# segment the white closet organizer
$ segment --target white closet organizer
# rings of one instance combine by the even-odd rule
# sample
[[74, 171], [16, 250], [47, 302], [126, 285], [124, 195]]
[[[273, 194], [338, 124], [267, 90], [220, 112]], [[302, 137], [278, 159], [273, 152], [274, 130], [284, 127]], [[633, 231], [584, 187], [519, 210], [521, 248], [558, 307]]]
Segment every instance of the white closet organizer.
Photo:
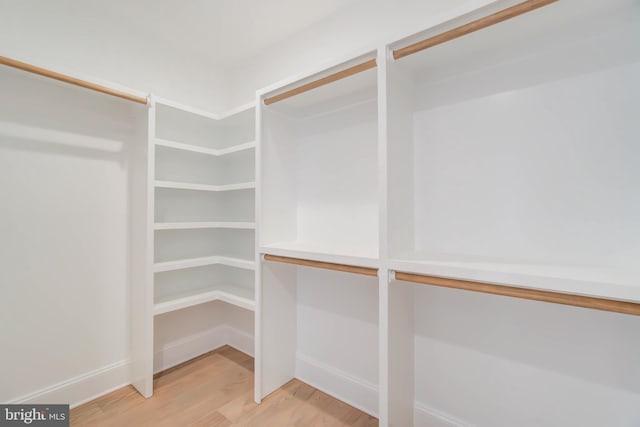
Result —
[[[640, 174], [634, 160], [640, 157], [640, 127], [634, 113], [640, 106], [638, 78], [640, 53], [640, 7], [633, 1], [579, 1], [563, 0], [476, 32], [389, 63], [389, 256], [394, 270], [476, 280], [624, 300], [640, 300], [639, 272], [640, 200]], [[407, 40], [393, 47], [407, 46]]]
[[[436, 294], [426, 294], [425, 284], [609, 309], [608, 303], [590, 297], [639, 302], [640, 173], [636, 164], [640, 154], [640, 126], [636, 116], [640, 108], [640, 5], [633, 1], [579, 1], [563, 0], [464, 36], [447, 41], [406, 57], [402, 48], [476, 19], [469, 16], [390, 46], [387, 65], [388, 127], [388, 267], [400, 278], [423, 284], [392, 281], [389, 286], [389, 425], [413, 425], [413, 403], [426, 395], [423, 363], [436, 361], [424, 332], [425, 321], [436, 322], [439, 316], [425, 314], [425, 301]], [[611, 310], [638, 315], [638, 304], [616, 302]], [[451, 373], [450, 390], [455, 390], [455, 373]], [[479, 16], [486, 16], [494, 10], [481, 10]], [[561, 295], [535, 291], [555, 291]]]
[[[428, 358], [424, 346], [417, 345], [426, 318], [419, 304], [428, 298], [425, 285], [453, 288], [636, 315], [640, 314], [639, 254], [640, 175], [634, 161], [639, 157], [640, 128], [634, 112], [639, 111], [640, 5], [632, 0], [601, 1], [535, 0], [522, 2], [500, 1], [378, 50], [376, 71], [365, 65], [375, 54], [358, 57], [284, 86], [269, 88], [258, 93], [259, 177], [258, 181], [259, 247], [257, 301], [256, 402], [294, 376], [380, 417], [380, 425], [414, 425], [417, 363]], [[371, 359], [380, 361], [377, 375], [366, 370]], [[377, 327], [378, 338], [366, 335]], [[312, 346], [310, 334], [321, 344]], [[312, 267], [340, 271], [330, 273]]]
[[[299, 378], [369, 413], [377, 414], [378, 386], [378, 288], [377, 269], [365, 267], [378, 264], [378, 178], [377, 81], [374, 52], [322, 72], [309, 78], [264, 94], [260, 99], [259, 126], [260, 165], [259, 194], [259, 253], [267, 254], [259, 272], [261, 303], [257, 311], [256, 402], [293, 378]], [[324, 82], [361, 70], [353, 75], [310, 90], [302, 84], [319, 78]], [[344, 380], [344, 372], [357, 379], [358, 391], [350, 390], [350, 382]], [[327, 262], [355, 264], [366, 268], [352, 268], [332, 265]], [[323, 268], [338, 269], [343, 271], [329, 271]]]
[[[377, 173], [378, 151], [377, 124], [377, 81], [375, 69], [370, 69], [321, 87], [279, 100], [278, 96], [267, 99], [268, 105], [261, 108], [262, 120], [261, 136], [262, 228], [260, 243], [263, 251], [273, 254], [300, 256], [315, 259], [336, 260], [335, 255], [346, 257], [362, 265], [378, 257], [378, 187]], [[319, 78], [356, 67], [372, 67], [375, 54], [362, 56], [314, 78]]]
[[252, 107], [222, 118], [162, 101], [155, 101], [149, 110], [149, 206], [148, 236], [150, 266], [148, 272], [150, 308], [150, 319], [145, 321], [147, 348], [144, 356], [138, 357], [145, 366], [143, 378], [135, 384], [144, 396], [152, 395], [152, 357], [153, 317], [215, 300], [219, 300], [251, 311], [255, 309], [254, 285], [255, 279], [255, 162], [256, 144], [254, 139], [255, 113]]

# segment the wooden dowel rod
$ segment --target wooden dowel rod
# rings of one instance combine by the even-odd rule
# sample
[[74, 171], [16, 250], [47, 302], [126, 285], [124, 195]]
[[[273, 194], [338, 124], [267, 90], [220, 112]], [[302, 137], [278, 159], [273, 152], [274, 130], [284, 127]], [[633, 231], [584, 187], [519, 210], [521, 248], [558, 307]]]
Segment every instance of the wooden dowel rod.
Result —
[[365, 267], [361, 267], [334, 263], [315, 261], [303, 259], [265, 254], [263, 259], [270, 261], [292, 264], [338, 271], [364, 275], [373, 276], [377, 276], [378, 272], [378, 269]]
[[445, 32], [410, 45], [393, 51], [393, 56], [395, 60], [432, 47], [496, 24], [542, 7], [555, 2], [559, 0], [528, 0], [521, 3], [476, 20]]
[[311, 82], [271, 97], [265, 99], [264, 101], [265, 105], [269, 105], [311, 90], [353, 75], [376, 67], [376, 59], [372, 59], [367, 61]]
[[0, 64], [8, 66], [32, 73], [64, 82], [103, 93], [145, 105], [147, 104], [147, 98], [141, 97], [124, 92], [116, 90], [59, 73], [19, 61], [6, 57], [0, 55]]
[[602, 298], [577, 295], [557, 292], [529, 289], [479, 282], [400, 272], [395, 272], [395, 279], [423, 284], [491, 294], [539, 301], [587, 308], [633, 315], [640, 315], [640, 303], [620, 301]]

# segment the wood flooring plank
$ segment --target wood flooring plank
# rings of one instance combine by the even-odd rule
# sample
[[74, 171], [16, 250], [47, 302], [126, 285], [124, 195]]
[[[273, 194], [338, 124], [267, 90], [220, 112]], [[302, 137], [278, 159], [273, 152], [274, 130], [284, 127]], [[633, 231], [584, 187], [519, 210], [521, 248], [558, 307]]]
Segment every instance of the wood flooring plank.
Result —
[[175, 426], [212, 427], [235, 427], [342, 426], [371, 427], [379, 425], [377, 419], [342, 402], [296, 379], [292, 380], [266, 398], [258, 406], [253, 400], [254, 376], [254, 358], [229, 346], [225, 346], [154, 376], [154, 396], [146, 400], [130, 385], [70, 410], [71, 426], [103, 427], [108, 426], [171, 427]]

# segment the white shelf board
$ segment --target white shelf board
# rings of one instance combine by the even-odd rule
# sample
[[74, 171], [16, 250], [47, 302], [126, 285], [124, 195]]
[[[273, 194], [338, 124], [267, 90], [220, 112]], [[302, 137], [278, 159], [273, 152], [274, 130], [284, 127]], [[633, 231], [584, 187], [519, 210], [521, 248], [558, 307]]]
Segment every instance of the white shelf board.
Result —
[[156, 146], [160, 146], [203, 154], [214, 156], [223, 156], [229, 154], [246, 150], [253, 149], [256, 147], [256, 142], [254, 141], [244, 143], [221, 149], [208, 148], [206, 147], [189, 144], [156, 138], [154, 141]]
[[211, 256], [207, 257], [203, 257], [155, 263], [153, 267], [154, 272], [163, 272], [210, 265], [216, 265], [216, 264], [251, 270], [255, 270], [255, 264], [253, 260], [248, 260], [237, 258], [221, 256]]
[[249, 189], [255, 189], [255, 182], [251, 182], [222, 185], [216, 185], [202, 184], [167, 181], [163, 181], [155, 180], [155, 188], [181, 189], [186, 190], [209, 191], [214, 192], [231, 191]]
[[640, 271], [636, 271], [607, 267], [572, 265], [557, 265], [517, 262], [508, 260], [438, 254], [412, 254], [389, 260], [388, 265], [390, 269], [397, 271], [469, 280], [526, 288], [636, 302], [640, 302]]
[[300, 241], [291, 241], [260, 246], [260, 253], [305, 259], [309, 260], [376, 268], [379, 267], [378, 251], [377, 247], [340, 247], [315, 243]]
[[176, 222], [154, 223], [154, 230], [173, 230], [196, 229], [222, 228], [227, 229], [255, 229], [255, 222], [229, 222], [219, 221], [217, 222]]
[[255, 301], [253, 289], [231, 284], [220, 284], [202, 289], [189, 290], [160, 298], [154, 303], [154, 315], [158, 315], [212, 301], [219, 300], [248, 310], [255, 311]]

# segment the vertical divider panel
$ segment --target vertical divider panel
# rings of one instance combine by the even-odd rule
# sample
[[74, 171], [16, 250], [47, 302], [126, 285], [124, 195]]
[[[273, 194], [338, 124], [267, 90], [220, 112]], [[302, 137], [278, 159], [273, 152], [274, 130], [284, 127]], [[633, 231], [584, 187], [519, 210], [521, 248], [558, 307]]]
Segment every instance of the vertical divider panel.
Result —
[[393, 427], [414, 426], [414, 381], [415, 375], [414, 368], [415, 364], [414, 347], [414, 316], [413, 285], [394, 281], [394, 272], [390, 272], [383, 278], [388, 284], [388, 314], [389, 318], [388, 327], [388, 379], [389, 411], [388, 426]]
[[260, 397], [263, 398], [295, 377], [297, 338], [297, 267], [288, 264], [262, 262], [261, 273], [261, 353], [261, 384]]
[[[385, 123], [386, 153], [385, 176], [385, 207], [386, 235], [385, 248], [380, 250], [384, 260], [392, 258], [406, 248], [413, 247], [414, 212], [413, 193], [414, 166], [413, 150], [412, 95], [408, 88], [411, 84], [411, 76], [394, 67], [395, 63], [391, 49], [385, 48], [380, 64], [384, 64], [384, 94], [381, 99], [386, 105], [380, 121]], [[386, 419], [380, 424], [393, 427], [414, 426], [414, 327], [413, 288], [395, 281], [393, 272], [386, 269], [380, 273], [380, 285], [387, 288], [385, 293], [381, 289], [381, 309], [385, 310], [386, 320], [385, 329], [381, 329], [381, 335], [385, 335], [385, 357], [381, 358], [387, 365], [380, 367], [386, 378], [386, 389], [381, 395], [386, 394]]]
[[156, 112], [155, 100], [151, 97], [149, 102], [147, 124], [147, 148], [146, 187], [147, 191], [145, 225], [144, 274], [134, 278], [132, 293], [131, 315], [132, 323], [132, 384], [146, 398], [151, 397], [153, 393], [153, 287], [154, 275], [153, 271], [154, 253], [154, 213], [155, 191], [154, 187], [155, 173], [155, 152]]
[[[379, 212], [379, 259], [388, 259], [389, 228], [388, 223], [388, 131], [388, 75], [387, 48], [379, 48], [377, 54], [377, 71], [378, 87], [377, 91], [378, 113], [378, 180], [379, 190], [378, 194]], [[379, 345], [379, 370], [378, 375], [379, 381], [378, 404], [379, 426], [389, 426], [389, 336], [388, 331], [389, 321], [388, 298], [389, 286], [387, 278], [389, 273], [384, 267], [378, 271], [379, 307], [378, 341]]]
[[256, 184], [255, 193], [255, 211], [254, 215], [255, 227], [255, 277], [254, 284], [255, 288], [254, 293], [255, 302], [254, 319], [254, 401], [259, 404], [262, 399], [262, 386], [263, 382], [262, 373], [263, 372], [262, 363], [262, 257], [258, 250], [261, 238], [260, 237], [262, 211], [261, 207], [262, 175], [261, 159], [262, 154], [261, 145], [262, 113], [262, 96], [257, 96], [255, 112], [255, 139], [256, 143], [255, 154], [255, 180]]

